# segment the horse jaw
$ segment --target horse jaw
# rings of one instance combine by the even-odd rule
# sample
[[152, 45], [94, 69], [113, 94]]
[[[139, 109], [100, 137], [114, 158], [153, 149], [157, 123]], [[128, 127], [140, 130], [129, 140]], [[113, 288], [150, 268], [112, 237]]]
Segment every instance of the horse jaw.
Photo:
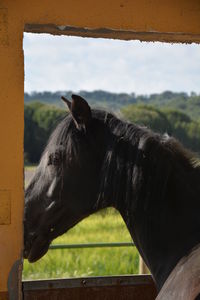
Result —
[[200, 293], [200, 244], [191, 250], [189, 255], [182, 258], [173, 270], [164, 284], [159, 294], [155, 300], [164, 300], [168, 299], [173, 300], [194, 300]]

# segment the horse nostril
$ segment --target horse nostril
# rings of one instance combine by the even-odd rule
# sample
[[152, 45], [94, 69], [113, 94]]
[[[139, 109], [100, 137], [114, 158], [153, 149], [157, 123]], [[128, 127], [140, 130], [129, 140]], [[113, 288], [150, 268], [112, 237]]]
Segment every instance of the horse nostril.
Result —
[[25, 250], [23, 252], [23, 257], [26, 258], [28, 257], [28, 252], [29, 251]]
[[26, 258], [27, 258], [29, 254], [30, 250], [30, 245], [26, 240], [24, 244], [23, 257]]

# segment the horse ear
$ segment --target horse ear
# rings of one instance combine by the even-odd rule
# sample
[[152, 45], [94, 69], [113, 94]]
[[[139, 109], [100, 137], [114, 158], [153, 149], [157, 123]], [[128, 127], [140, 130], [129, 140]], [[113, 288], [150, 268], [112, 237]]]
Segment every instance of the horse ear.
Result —
[[75, 123], [76, 127], [79, 129], [83, 128], [86, 129], [90, 122], [92, 118], [91, 110], [86, 100], [79, 96], [73, 94], [72, 97], [72, 102], [69, 101], [69, 100], [62, 96], [61, 98], [67, 105]]
[[71, 113], [71, 103], [68, 99], [63, 96], [61, 96], [61, 98], [67, 105]]

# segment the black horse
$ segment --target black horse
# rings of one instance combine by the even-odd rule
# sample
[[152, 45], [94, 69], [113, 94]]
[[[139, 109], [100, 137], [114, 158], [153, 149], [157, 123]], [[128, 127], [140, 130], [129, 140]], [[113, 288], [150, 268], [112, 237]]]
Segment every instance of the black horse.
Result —
[[33, 262], [42, 257], [47, 251], [52, 240], [65, 232], [87, 216], [105, 207], [115, 207], [121, 214], [140, 253], [151, 272], [159, 291], [179, 261], [190, 253], [200, 242], [200, 168], [189, 151], [185, 150], [176, 140], [166, 134], [162, 135], [153, 132], [147, 128], [124, 122], [107, 112], [98, 110], [91, 110], [87, 102], [79, 96], [72, 95], [72, 103], [63, 97], [69, 108], [70, 113], [57, 127], [53, 133], [43, 154], [35, 175], [27, 189], [25, 195], [24, 235], [25, 240], [24, 257]]

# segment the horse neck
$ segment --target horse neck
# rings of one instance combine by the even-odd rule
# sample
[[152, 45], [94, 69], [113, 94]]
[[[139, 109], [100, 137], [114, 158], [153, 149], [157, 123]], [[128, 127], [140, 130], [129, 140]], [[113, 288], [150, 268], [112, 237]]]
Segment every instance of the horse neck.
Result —
[[186, 166], [182, 165], [182, 158], [178, 161], [173, 159], [159, 148], [159, 142], [156, 138], [152, 137], [153, 142], [151, 146], [158, 150], [151, 156], [147, 157], [143, 149], [142, 144], [144, 140], [142, 136], [133, 134], [135, 141], [126, 137], [119, 137], [115, 141], [114, 148], [108, 152], [107, 161], [107, 168], [103, 182], [105, 199], [114, 199], [114, 201], [109, 203], [119, 210], [140, 253], [153, 275], [159, 290], [172, 270], [181, 258], [185, 255], [196, 245], [200, 243], [200, 239], [197, 228], [200, 228], [200, 221], [198, 215], [200, 208], [200, 203], [196, 199], [193, 180], [196, 176], [192, 172], [192, 168], [188, 171]]

